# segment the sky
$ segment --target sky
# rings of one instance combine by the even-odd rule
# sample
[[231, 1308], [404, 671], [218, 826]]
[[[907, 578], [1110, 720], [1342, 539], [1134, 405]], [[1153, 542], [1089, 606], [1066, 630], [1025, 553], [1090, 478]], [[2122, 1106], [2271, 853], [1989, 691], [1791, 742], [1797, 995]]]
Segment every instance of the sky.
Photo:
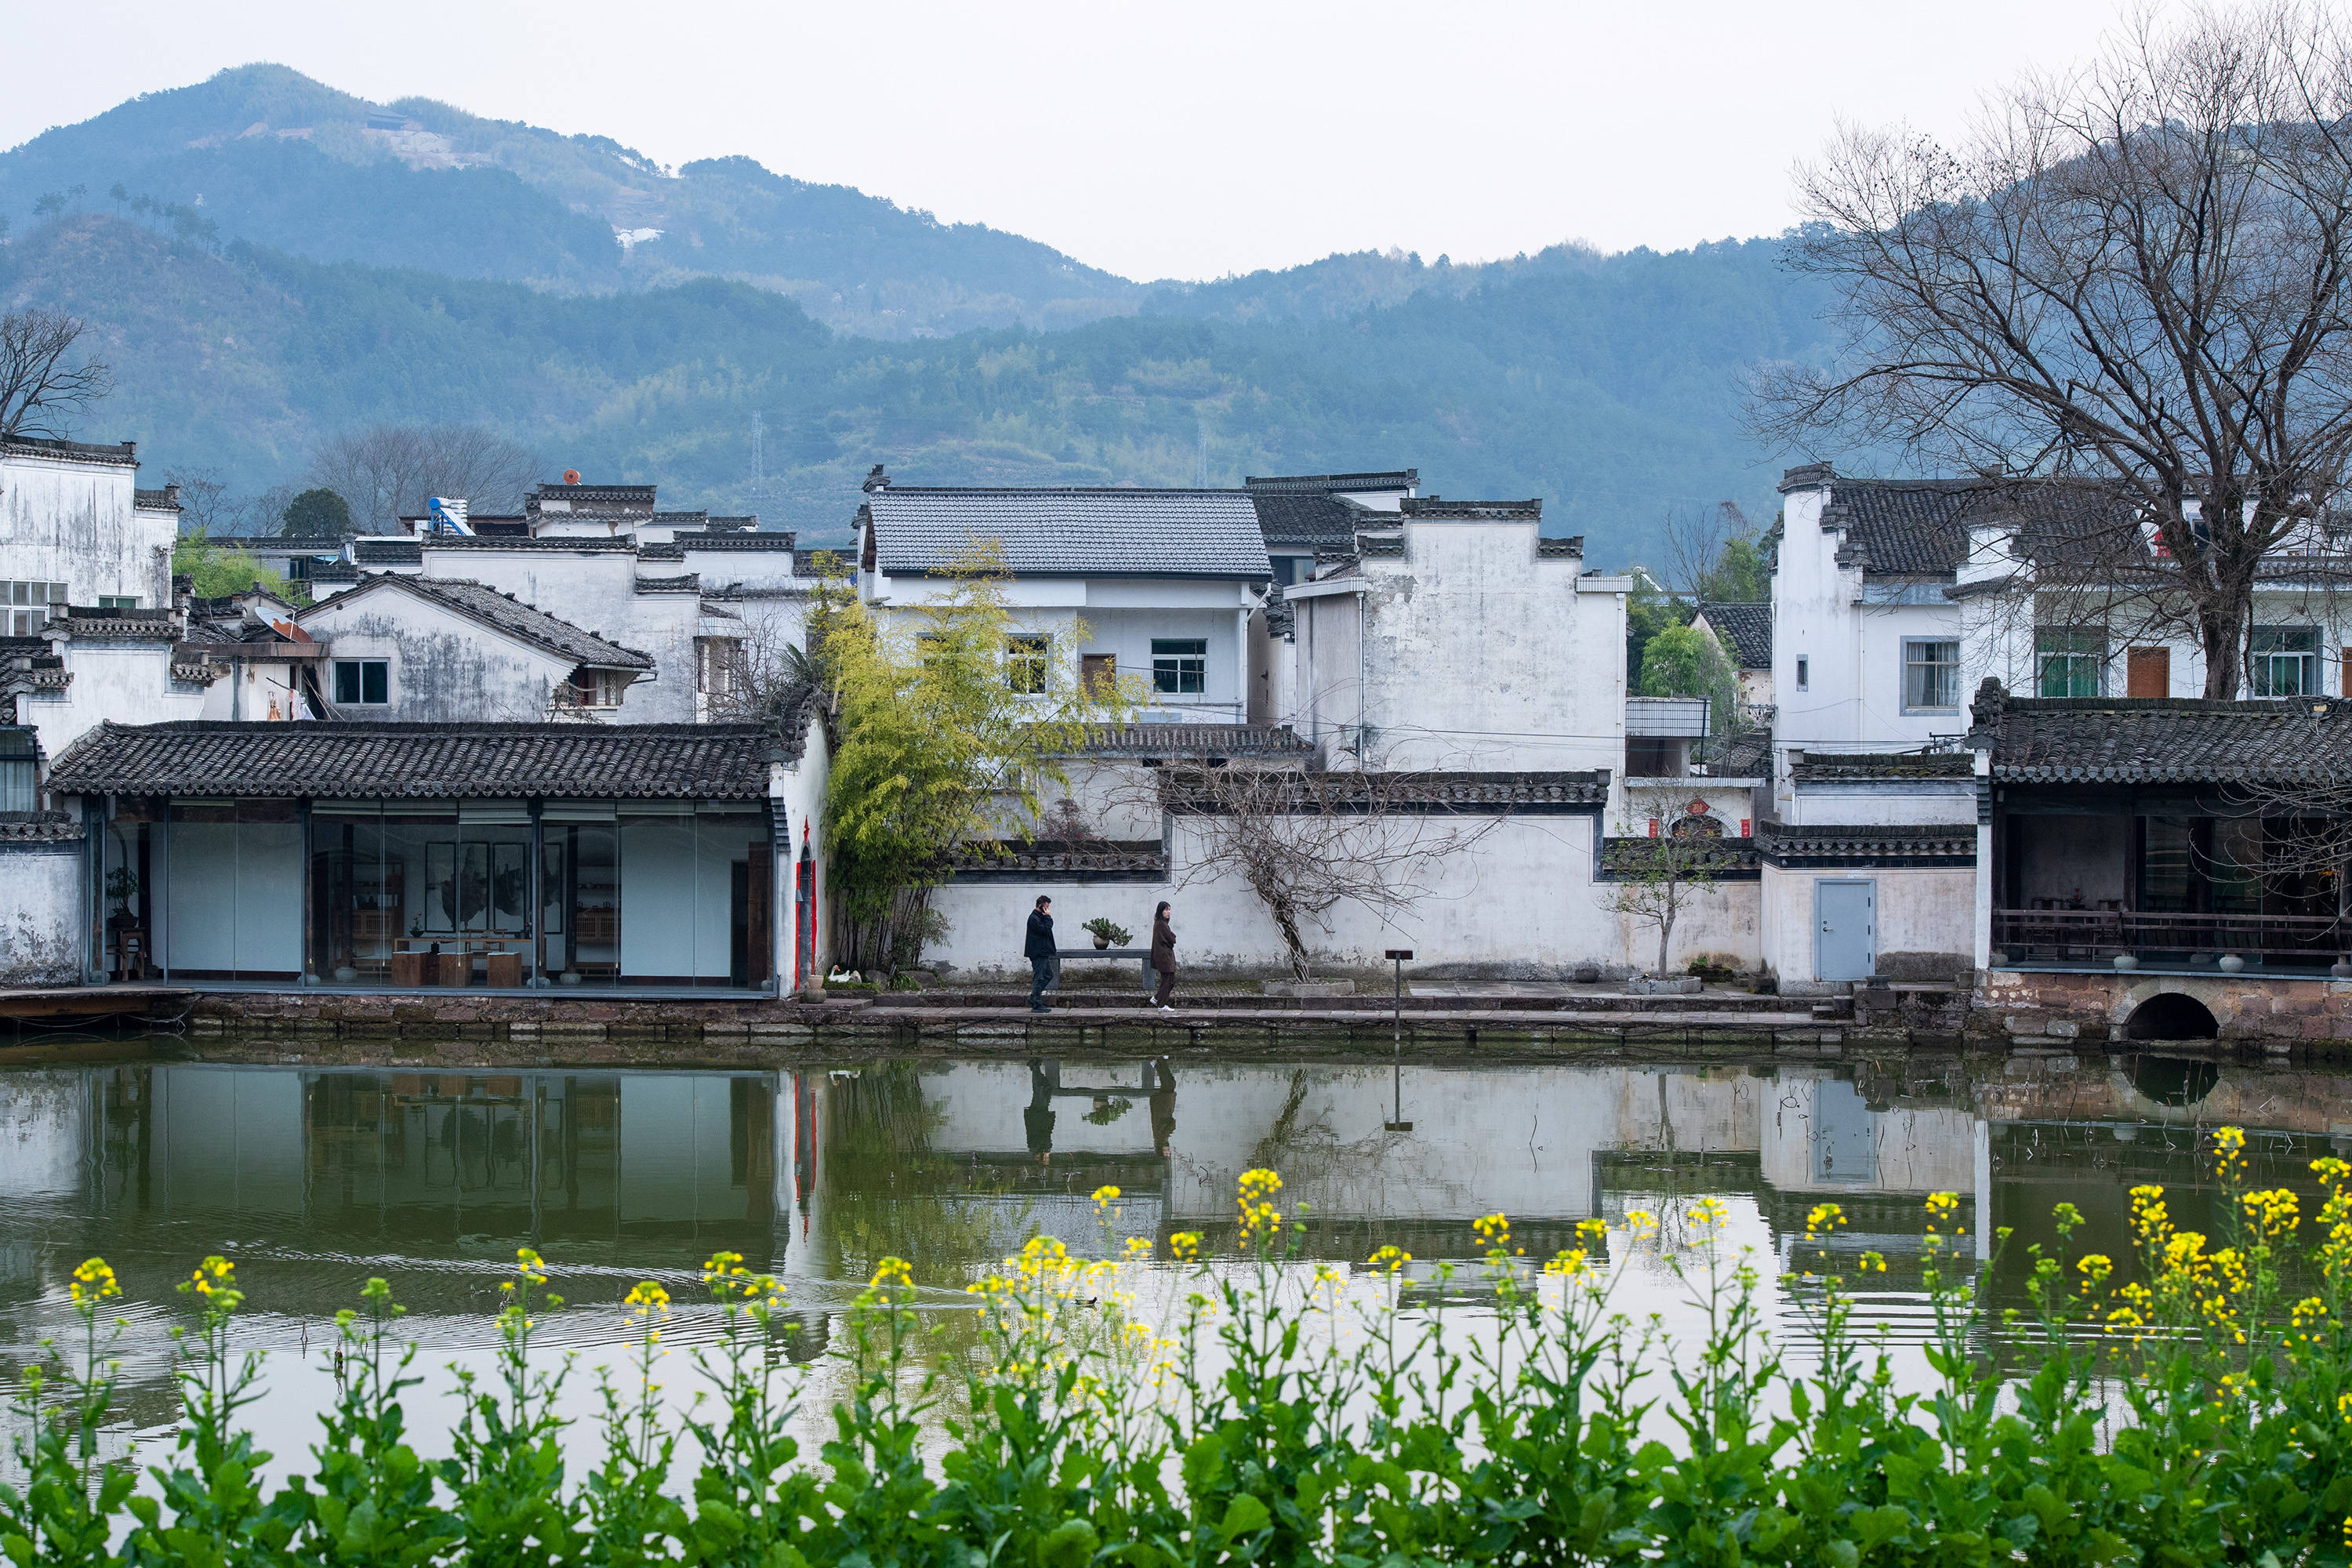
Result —
[[396, 5], [91, 0], [63, 6], [0, 0], [9, 88], [0, 98], [0, 149], [146, 91], [191, 84], [231, 65], [272, 60], [376, 102], [420, 93], [486, 116], [608, 135], [667, 163], [738, 153], [803, 181], [846, 184], [950, 221], [986, 222], [1135, 279], [1214, 278], [1371, 247], [1478, 261], [1576, 238], [1612, 251], [1777, 233], [1791, 222], [1791, 171], [1844, 121], [1959, 134], [1987, 88], [2084, 58], [2124, 16], [2113, 0], [1982, 0], [1968, 6], [1895, 0], [1696, 0], [1637, 3], [1325, 4], [998, 0], [994, 5], [571, 0], [405, 0]]

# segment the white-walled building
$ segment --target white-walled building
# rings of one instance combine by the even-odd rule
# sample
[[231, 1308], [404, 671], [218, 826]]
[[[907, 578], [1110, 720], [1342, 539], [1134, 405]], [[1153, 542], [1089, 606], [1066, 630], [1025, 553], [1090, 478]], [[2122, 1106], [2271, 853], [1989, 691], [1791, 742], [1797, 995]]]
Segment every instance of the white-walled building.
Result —
[[877, 469], [856, 518], [856, 590], [884, 622], [954, 592], [953, 570], [978, 541], [994, 542], [1008, 576], [1003, 596], [1023, 636], [1035, 637], [1034, 657], [1055, 660], [1087, 679], [1139, 676], [1150, 718], [1186, 722], [1241, 722], [1249, 714], [1249, 622], [1272, 575], [1255, 510], [1246, 493], [1226, 490], [948, 488], [898, 486]]

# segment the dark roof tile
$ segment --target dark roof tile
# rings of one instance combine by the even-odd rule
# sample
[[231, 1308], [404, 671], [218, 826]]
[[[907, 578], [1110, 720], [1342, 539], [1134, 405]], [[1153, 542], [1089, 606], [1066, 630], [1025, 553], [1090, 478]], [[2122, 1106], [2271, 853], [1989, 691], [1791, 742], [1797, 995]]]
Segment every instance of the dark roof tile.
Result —
[[415, 577], [384, 574], [370, 575], [362, 585], [337, 595], [298, 614], [297, 622], [333, 605], [348, 605], [355, 595], [380, 591], [404, 593], [447, 607], [503, 633], [582, 664], [607, 668], [652, 669], [655, 662], [649, 655], [614, 643], [558, 617], [474, 581]]
[[1263, 581], [1272, 575], [1257, 513], [1245, 491], [1202, 489], [907, 488], [888, 485], [870, 491], [865, 509], [873, 531], [877, 567], [882, 573], [919, 574], [945, 570], [976, 540], [999, 542], [1007, 569], [1016, 575], [1184, 577]]
[[421, 798], [570, 796], [585, 798], [754, 799], [766, 797], [768, 761], [790, 758], [785, 745], [761, 725], [535, 723], [457, 725], [352, 722], [226, 722], [193, 721], [142, 726], [104, 723], [69, 746], [54, 763], [49, 787], [64, 795], [100, 793], [259, 797]]
[[1717, 601], [1699, 603], [1698, 613], [1735, 655], [1741, 668], [1748, 669], [1769, 668], [1772, 656], [1772, 607], [1769, 602], [1736, 602]]

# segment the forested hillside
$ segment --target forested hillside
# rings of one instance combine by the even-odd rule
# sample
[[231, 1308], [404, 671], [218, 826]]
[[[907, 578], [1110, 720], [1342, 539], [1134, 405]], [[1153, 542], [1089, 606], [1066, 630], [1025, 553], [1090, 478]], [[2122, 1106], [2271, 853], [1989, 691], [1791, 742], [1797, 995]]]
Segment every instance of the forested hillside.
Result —
[[[758, 510], [776, 523], [838, 538], [867, 465], [928, 482], [1234, 483], [1247, 474], [1418, 465], [1431, 491], [1547, 499], [1551, 531], [1588, 532], [1601, 563], [1651, 555], [1667, 510], [1730, 499], [1769, 519], [1779, 461], [1741, 437], [1738, 387], [1757, 362], [1821, 353], [1822, 292], [1780, 268], [1776, 241], [1727, 242], [1670, 255], [1561, 247], [1477, 267], [1370, 251], [1213, 282], [1137, 284], [983, 226], [947, 226], [845, 187], [808, 184], [730, 157], [666, 170], [605, 137], [562, 135], [415, 99], [377, 106], [266, 64], [135, 100], [0, 155], [0, 306], [55, 305], [85, 317], [121, 387], [81, 433], [141, 440], [152, 479], [173, 468], [207, 468], [245, 493], [295, 481], [318, 440], [379, 422], [479, 423], [598, 478], [658, 481], [680, 503]], [[753, 421], [763, 427], [764, 484], [754, 487]]]
[[908, 338], [1019, 323], [1052, 329], [1134, 310], [1143, 289], [1038, 243], [978, 225], [950, 225], [853, 189], [789, 179], [744, 158], [706, 159], [670, 172], [611, 140], [482, 118], [424, 98], [374, 106], [279, 66], [255, 65], [225, 71], [197, 86], [143, 95], [80, 124], [55, 129], [0, 156], [0, 216], [22, 232], [45, 195], [64, 195], [68, 215], [98, 211], [150, 221], [163, 232], [202, 229], [313, 260], [417, 266], [455, 277], [502, 279], [569, 293], [658, 286], [704, 275], [733, 278], [792, 296], [819, 320], [866, 336]]
[[[215, 249], [107, 216], [86, 215], [37, 225], [0, 249], [0, 300], [59, 306], [88, 317], [121, 385], [84, 434], [139, 439], [153, 468], [209, 465], [253, 489], [289, 479], [319, 437], [373, 421], [481, 422], [526, 442], [548, 462], [617, 480], [656, 480], [682, 502], [754, 510], [785, 525], [838, 533], [869, 463], [928, 482], [1190, 483], [1197, 478], [1205, 437], [1208, 478], [1417, 464], [1430, 490], [1547, 499], [1554, 530], [1591, 533], [1601, 561], [1643, 553], [1669, 506], [1735, 499], [1769, 517], [1772, 478], [1738, 435], [1738, 376], [1756, 360], [1818, 350], [1817, 301], [1779, 268], [1769, 241], [1631, 255], [1507, 273], [1457, 298], [1432, 290], [1339, 320], [1234, 322], [1163, 315], [1124, 317], [1051, 334], [1014, 329], [898, 344], [835, 334], [776, 293], [715, 279], [601, 297], [409, 270], [306, 261], [251, 245]], [[752, 413], [764, 420], [767, 492], [751, 492]]]

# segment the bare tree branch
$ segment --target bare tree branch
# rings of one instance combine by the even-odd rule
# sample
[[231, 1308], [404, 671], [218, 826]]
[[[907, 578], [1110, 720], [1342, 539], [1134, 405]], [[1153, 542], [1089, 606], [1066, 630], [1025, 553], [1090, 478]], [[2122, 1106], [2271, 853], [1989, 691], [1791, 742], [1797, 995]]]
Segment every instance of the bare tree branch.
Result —
[[2208, 696], [2233, 697], [2243, 676], [2254, 582], [2266, 558], [2300, 546], [2335, 498], [2352, 448], [2352, 48], [2335, 16], [2284, 3], [2240, 12], [2200, 11], [2174, 28], [2145, 16], [2091, 68], [2060, 79], [2029, 79], [1997, 99], [1971, 137], [1955, 148], [1898, 131], [1844, 129], [1799, 182], [1804, 215], [1794, 265], [1833, 280], [1844, 293], [1846, 337], [1831, 369], [1780, 365], [1756, 379], [1750, 417], [1765, 437], [1801, 448], [1834, 436], [1990, 480], [2079, 475], [2115, 488], [2109, 526], [2072, 537], [2065, 558], [2084, 581], [2127, 574], [2137, 599], [2190, 630], [2205, 654]]
[[468, 499], [478, 514], [520, 509], [521, 495], [535, 475], [538, 461], [526, 447], [488, 430], [469, 426], [433, 426], [385, 425], [330, 438], [314, 449], [308, 470], [313, 483], [341, 494], [351, 508], [355, 525], [366, 532], [394, 531], [400, 516], [423, 514], [428, 496]]
[[69, 418], [112, 391], [112, 376], [108, 365], [89, 357], [69, 363], [69, 357], [86, 325], [79, 318], [37, 309], [0, 315], [0, 437], [64, 438], [69, 435]]

